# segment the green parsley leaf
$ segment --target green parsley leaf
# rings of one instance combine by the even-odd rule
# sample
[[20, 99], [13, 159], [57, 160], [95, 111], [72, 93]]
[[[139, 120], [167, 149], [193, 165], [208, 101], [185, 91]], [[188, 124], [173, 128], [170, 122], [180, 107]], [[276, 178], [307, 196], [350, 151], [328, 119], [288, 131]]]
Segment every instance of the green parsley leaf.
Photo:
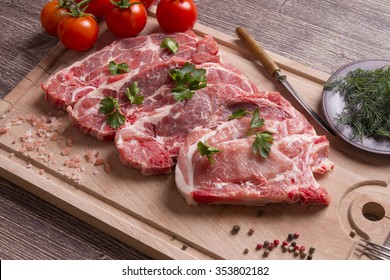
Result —
[[260, 154], [260, 156], [264, 158], [268, 158], [269, 155], [271, 150], [271, 146], [273, 142], [272, 133], [267, 131], [263, 131], [265, 132], [260, 132], [255, 134], [255, 139], [252, 145], [252, 149], [255, 154]]
[[167, 37], [166, 39], [165, 37], [160, 46], [162, 48], [164, 48], [169, 50], [173, 53], [176, 53], [178, 51], [179, 45], [175, 40]]
[[109, 70], [112, 75], [116, 75], [126, 73], [130, 71], [129, 68], [128, 64], [124, 63], [122, 63], [118, 64], [113, 61], [110, 61], [109, 64]]
[[214, 147], [210, 147], [210, 145], [206, 142], [204, 143], [200, 141], [197, 144], [197, 148], [199, 152], [202, 156], [206, 156], [211, 164], [213, 163], [213, 161], [212, 156], [217, 153], [221, 151], [220, 150]]
[[140, 94], [139, 93], [138, 83], [137, 82], [133, 82], [130, 86], [125, 93], [131, 104], [134, 104], [139, 105], [143, 104], [144, 98], [144, 96]]
[[100, 101], [100, 105], [99, 112], [105, 114], [107, 117], [107, 121], [110, 125], [112, 128], [117, 129], [122, 125], [125, 123], [125, 117], [121, 111], [120, 110], [120, 106], [118, 102], [118, 99], [111, 97], [113, 96], [109, 96], [104, 98]]
[[185, 99], [190, 99], [194, 95], [195, 91], [203, 88], [207, 86], [206, 74], [206, 70], [202, 68], [197, 70], [194, 65], [188, 62], [187, 61], [181, 69], [171, 69], [170, 74], [171, 78], [175, 81], [175, 86], [172, 90], [175, 101], [181, 101]]
[[229, 119], [238, 119], [243, 117], [246, 116], [246, 112], [247, 114], [246, 110], [242, 109], [239, 109], [234, 112], [233, 113], [233, 114], [229, 116]]
[[251, 120], [250, 129], [252, 129], [260, 127], [264, 125], [264, 119], [259, 116], [259, 110], [257, 107], [254, 112]]

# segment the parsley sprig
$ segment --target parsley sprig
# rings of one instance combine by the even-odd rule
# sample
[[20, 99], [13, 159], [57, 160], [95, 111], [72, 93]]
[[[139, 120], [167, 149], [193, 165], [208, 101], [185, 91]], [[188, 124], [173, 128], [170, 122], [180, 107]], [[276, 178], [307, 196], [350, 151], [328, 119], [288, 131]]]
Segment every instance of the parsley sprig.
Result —
[[172, 39], [173, 38], [166, 37], [162, 42], [160, 45], [161, 48], [163, 48], [167, 49], [173, 53], [176, 53], [178, 51], [179, 47], [179, 45], [176, 40]]
[[140, 94], [139, 93], [139, 89], [138, 84], [137, 82], [133, 82], [129, 88], [127, 88], [127, 90], [125, 93], [131, 104], [139, 105], [143, 104], [144, 98], [144, 96]]
[[115, 62], [110, 60], [108, 68], [111, 74], [111, 75], [115, 75], [122, 74], [126, 73], [130, 71], [128, 64], [124, 63], [120, 63], [118, 64]]
[[269, 155], [271, 150], [271, 146], [273, 142], [272, 133], [267, 131], [260, 132], [256, 132], [256, 128], [259, 128], [263, 126], [265, 121], [261, 116], [260, 118], [260, 113], [258, 108], [256, 108], [253, 113], [250, 125], [250, 129], [248, 130], [248, 134], [250, 135], [254, 134], [255, 135], [255, 139], [252, 145], [252, 149], [255, 154], [259, 154], [260, 156], [264, 158], [268, 158]]
[[263, 131], [265, 132], [259, 132], [255, 134], [255, 139], [252, 145], [252, 149], [255, 154], [259, 154], [264, 158], [268, 158], [269, 155], [271, 150], [271, 146], [273, 142], [272, 133], [267, 131]]
[[233, 114], [229, 116], [229, 119], [238, 119], [246, 116], [247, 115], [247, 111], [243, 109], [239, 109], [234, 112], [233, 113]]
[[175, 81], [175, 86], [172, 90], [175, 101], [181, 101], [187, 99], [191, 99], [194, 94], [195, 94], [195, 90], [201, 89], [207, 86], [206, 74], [206, 70], [202, 68], [196, 70], [195, 65], [188, 62], [187, 61], [181, 69], [174, 68], [170, 70], [170, 74], [171, 78]]
[[214, 162], [212, 158], [213, 155], [219, 152], [221, 152], [221, 150], [220, 150], [215, 147], [211, 147], [207, 142], [207, 140], [204, 144], [201, 140], [197, 144], [197, 148], [201, 156], [206, 156], [211, 164]]
[[109, 96], [104, 98], [100, 101], [100, 105], [99, 112], [105, 114], [107, 117], [107, 121], [113, 129], [117, 129], [122, 125], [125, 123], [125, 117], [123, 113], [121, 112], [119, 103], [117, 98], [111, 97], [113, 96]]
[[[99, 112], [105, 114], [107, 117], [107, 121], [113, 129], [117, 129], [124, 124], [126, 119], [125, 115], [121, 111], [121, 107], [119, 103], [118, 99], [111, 96], [107, 96], [100, 101], [100, 105]], [[143, 104], [144, 96], [139, 93], [138, 83], [134, 81], [126, 91], [125, 94], [131, 104], [139, 105]]]

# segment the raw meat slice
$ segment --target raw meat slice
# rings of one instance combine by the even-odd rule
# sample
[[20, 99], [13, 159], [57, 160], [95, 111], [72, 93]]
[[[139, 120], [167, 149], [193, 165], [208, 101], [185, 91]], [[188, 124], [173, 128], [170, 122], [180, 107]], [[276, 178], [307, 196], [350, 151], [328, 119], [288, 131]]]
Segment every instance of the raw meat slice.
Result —
[[[300, 134], [289, 133], [289, 128], [293, 123], [289, 124], [287, 121], [265, 120], [265, 124], [272, 123], [261, 128], [272, 132], [274, 140], [268, 160], [253, 153], [252, 148], [254, 137], [247, 134], [250, 123], [249, 116], [221, 124], [216, 129], [198, 128], [189, 134], [180, 152], [175, 172], [177, 188], [189, 204], [222, 204], [261, 205], [280, 202], [295, 203], [300, 201], [302, 205], [317, 204], [329, 205], [330, 198], [325, 188], [321, 187], [313, 176], [313, 172], [323, 173], [332, 169], [334, 165], [328, 160], [329, 144], [324, 136], [317, 136], [314, 131]], [[198, 141], [206, 142], [221, 151], [213, 156], [212, 165], [207, 158], [201, 156], [197, 149]], [[295, 124], [301, 125], [298, 119]]]
[[[229, 66], [216, 63], [206, 63], [198, 66], [206, 69], [207, 81], [207, 87], [197, 91], [191, 99], [179, 102], [174, 101], [171, 90], [172, 82], [165, 83], [158, 91], [160, 98], [152, 100], [149, 96], [145, 96], [145, 101], [141, 111], [132, 125], [127, 125], [116, 133], [116, 145], [123, 163], [139, 169], [144, 175], [170, 173], [180, 149], [187, 135], [197, 126], [210, 127], [216, 127], [221, 123], [227, 121], [235, 108], [236, 103], [248, 102], [239, 98], [247, 96], [250, 104], [250, 96], [258, 95], [257, 89], [251, 82]], [[158, 107], [153, 103], [158, 102]], [[162, 103], [160, 99], [166, 99]]]
[[[143, 36], [118, 40], [80, 61], [75, 63], [51, 76], [46, 83], [40, 86], [44, 90], [46, 99], [53, 107], [64, 109], [74, 104], [77, 100], [96, 89], [103, 84], [109, 84], [138, 73], [145, 67], [152, 65], [157, 62], [166, 61], [173, 57], [186, 60], [201, 61], [217, 61], [219, 60], [217, 43], [209, 36], [199, 41], [196, 36], [191, 30], [184, 33], [177, 33], [169, 34], [159, 33]], [[109, 74], [108, 65], [111, 60], [117, 63], [127, 63], [132, 72], [123, 74], [113, 76]], [[161, 42], [166, 36], [175, 39], [179, 44], [179, 49], [177, 53], [173, 54], [169, 51], [160, 47]]]
[[[91, 135], [100, 140], [112, 140], [118, 131], [114, 129], [106, 122], [106, 116], [99, 112], [100, 102], [105, 97], [110, 96], [117, 98], [121, 107], [121, 111], [126, 117], [127, 123], [132, 124], [137, 120], [140, 112], [145, 112], [152, 111], [157, 108], [174, 102], [170, 89], [172, 86], [168, 89], [169, 94], [166, 93], [166, 87], [171, 81], [169, 74], [170, 69], [182, 66], [185, 62], [184, 60], [177, 60], [171, 59], [171, 60], [159, 63], [156, 63], [149, 67], [144, 69], [130, 79], [126, 79], [118, 81], [109, 85], [103, 86], [89, 93], [78, 100], [72, 108], [70, 105], [67, 109], [71, 122], [79, 127], [83, 132]], [[126, 90], [134, 82], [138, 82], [139, 94], [144, 95], [144, 101], [141, 106], [135, 105], [131, 105], [125, 94]]]

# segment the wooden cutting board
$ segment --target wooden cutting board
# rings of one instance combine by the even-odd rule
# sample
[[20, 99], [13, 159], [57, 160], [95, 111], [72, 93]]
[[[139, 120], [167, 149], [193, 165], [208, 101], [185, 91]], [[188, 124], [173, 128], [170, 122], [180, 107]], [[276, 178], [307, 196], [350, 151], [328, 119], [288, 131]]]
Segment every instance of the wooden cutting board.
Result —
[[[143, 177], [137, 170], [121, 165], [113, 142], [102, 142], [83, 134], [67, 120], [67, 115], [50, 107], [45, 101], [40, 86], [50, 75], [110, 43], [115, 39], [107, 30], [103, 21], [98, 42], [93, 49], [85, 53], [79, 53], [67, 50], [59, 43], [0, 103], [0, 127], [10, 126], [8, 132], [0, 135], [0, 175], [62, 209], [157, 259], [264, 259], [263, 250], [255, 250], [256, 245], [265, 241], [285, 240], [289, 233], [299, 232], [300, 236], [294, 241], [307, 248], [315, 246], [314, 259], [356, 259], [361, 257], [353, 251], [360, 236], [382, 244], [389, 233], [390, 223], [390, 157], [365, 152], [349, 145], [339, 138], [326, 134], [331, 144], [330, 158], [336, 165], [333, 171], [317, 178], [320, 184], [327, 188], [332, 198], [331, 204], [327, 207], [278, 204], [259, 207], [231, 206], [188, 206], [175, 188], [174, 175]], [[195, 30], [199, 36], [210, 34], [220, 43], [223, 61], [232, 64], [248, 77], [262, 90], [278, 90], [297, 108], [302, 111], [298, 104], [280, 87], [271, 78], [236, 39], [205, 26], [196, 25]], [[312, 69], [283, 57], [269, 52], [270, 56], [278, 63], [295, 88], [321, 116], [320, 102], [323, 83], [328, 79], [329, 75]], [[37, 129], [24, 120], [32, 115], [61, 118], [64, 129], [56, 142], [42, 136], [40, 150], [23, 151], [21, 138], [29, 133], [35, 135]], [[112, 171], [106, 174], [103, 165], [97, 166], [86, 161], [85, 155], [87, 150], [97, 150], [104, 161], [109, 161]], [[292, 253], [284, 252], [278, 245], [266, 258], [271, 259], [301, 259]], [[150, 17], [143, 34], [160, 31], [154, 17]], [[73, 168], [66, 165], [74, 155], [79, 155], [82, 168]], [[320, 134], [326, 133], [310, 117], [306, 116]], [[242, 228], [238, 234], [232, 235], [231, 230], [235, 224]], [[352, 229], [359, 234], [353, 238], [349, 235]], [[67, 145], [69, 154], [64, 155], [64, 149]], [[253, 228], [253, 235], [247, 234]]]

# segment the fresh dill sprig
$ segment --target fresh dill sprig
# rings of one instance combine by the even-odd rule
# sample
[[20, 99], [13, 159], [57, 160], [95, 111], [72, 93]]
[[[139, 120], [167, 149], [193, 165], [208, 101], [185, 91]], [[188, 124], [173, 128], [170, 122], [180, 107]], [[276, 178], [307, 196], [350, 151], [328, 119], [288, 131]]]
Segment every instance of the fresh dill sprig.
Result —
[[360, 68], [349, 72], [345, 77], [339, 79], [334, 82], [325, 84], [326, 89], [338, 90], [344, 98], [345, 106], [342, 112], [337, 116], [337, 120], [340, 124], [349, 125], [352, 129], [353, 138], [356, 137], [361, 140], [364, 138], [372, 136], [376, 137], [379, 136], [390, 137], [390, 66], [386, 66], [375, 70], [364, 70]]

